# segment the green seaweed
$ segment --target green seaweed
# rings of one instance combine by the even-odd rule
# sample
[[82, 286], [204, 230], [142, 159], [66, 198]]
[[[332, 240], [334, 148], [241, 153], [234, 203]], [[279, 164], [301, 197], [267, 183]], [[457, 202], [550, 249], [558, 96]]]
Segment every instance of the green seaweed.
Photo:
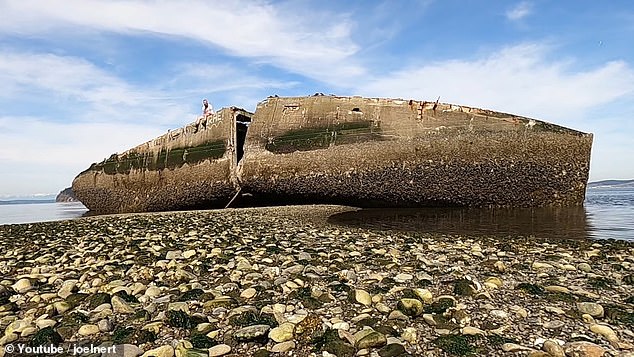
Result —
[[454, 304], [453, 300], [449, 299], [443, 299], [436, 301], [429, 305], [425, 305], [424, 308], [424, 313], [428, 313], [441, 314], [445, 312], [449, 308], [454, 306]]
[[53, 327], [46, 327], [36, 332], [30, 340], [29, 345], [34, 347], [38, 346], [57, 345], [63, 342], [63, 338], [61, 337], [59, 333], [54, 330]]
[[203, 334], [195, 334], [191, 336], [190, 341], [191, 342], [193, 347], [196, 348], [201, 348], [206, 349], [214, 346], [218, 344], [219, 343], [215, 340]]
[[356, 352], [355, 348], [341, 339], [336, 329], [328, 329], [320, 334], [318, 334], [312, 338], [311, 343], [316, 351], [326, 351], [333, 354], [337, 356], [341, 356], [350, 357], [354, 356]]
[[233, 316], [229, 318], [229, 323], [235, 326], [243, 327], [255, 325], [264, 324], [269, 326], [273, 328], [278, 326], [277, 322], [273, 316], [266, 314], [262, 314], [258, 315], [258, 313], [251, 311], [246, 311], [239, 314]]
[[444, 335], [439, 337], [431, 342], [447, 353], [458, 356], [464, 356], [473, 355], [476, 350], [474, 346], [469, 342], [471, 342], [469, 336], [459, 335]]
[[140, 301], [134, 296], [129, 294], [125, 291], [122, 290], [117, 292], [114, 295], [120, 298], [126, 302], [131, 303], [137, 303]]
[[177, 300], [182, 302], [199, 299], [204, 293], [205, 292], [201, 289], [192, 289], [183, 293], [179, 296]]
[[475, 289], [472, 284], [472, 282], [466, 279], [462, 278], [463, 279], [459, 279], [454, 282], [454, 295], [463, 296], [470, 296], [474, 294], [476, 290]]
[[129, 343], [133, 342], [132, 340], [133, 334], [134, 336], [135, 329], [131, 327], [117, 327], [114, 331], [112, 335], [112, 341], [116, 344]]
[[173, 327], [188, 329], [194, 326], [193, 324], [189, 315], [188, 316], [185, 312], [178, 310], [179, 311], [169, 310], [166, 315], [169, 325]]
[[111, 296], [107, 293], [97, 293], [95, 294], [90, 296], [85, 300], [88, 302], [88, 306], [91, 310], [96, 308], [98, 306], [106, 303], [110, 303], [111, 301]]
[[617, 283], [613, 280], [605, 277], [592, 277], [588, 279], [588, 284], [593, 287], [597, 289], [602, 289], [609, 288]]
[[524, 291], [529, 294], [534, 295], [544, 295], [545, 293], [545, 289], [541, 286], [535, 284], [527, 283], [521, 283], [517, 285], [515, 289]]
[[152, 152], [144, 154], [140, 154], [132, 151], [120, 156], [115, 153], [108, 158], [100, 163], [91, 164], [89, 170], [93, 171], [102, 171], [107, 174], [111, 175], [116, 174], [128, 174], [133, 170], [145, 169], [152, 170], [161, 170], [167, 168], [171, 169], [180, 167], [185, 164], [196, 164], [208, 159], [214, 160], [223, 157], [226, 151], [226, 140], [216, 140], [214, 141], [208, 141], [200, 145], [182, 148], [176, 148], [169, 150], [161, 149], [156, 156]]

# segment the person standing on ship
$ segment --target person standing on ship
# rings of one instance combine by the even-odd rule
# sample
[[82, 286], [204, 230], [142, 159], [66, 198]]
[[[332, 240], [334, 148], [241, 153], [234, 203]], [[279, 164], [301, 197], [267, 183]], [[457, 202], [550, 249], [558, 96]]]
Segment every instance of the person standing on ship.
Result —
[[215, 113], [213, 109], [213, 106], [209, 103], [207, 99], [203, 99], [202, 104], [202, 108], [203, 116], [212, 115], [216, 114]]

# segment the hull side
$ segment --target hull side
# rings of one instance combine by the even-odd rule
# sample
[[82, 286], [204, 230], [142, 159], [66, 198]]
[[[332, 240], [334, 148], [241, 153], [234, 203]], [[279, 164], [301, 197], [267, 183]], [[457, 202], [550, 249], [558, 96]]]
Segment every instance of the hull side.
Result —
[[79, 200], [92, 211], [103, 213], [113, 213], [159, 211], [205, 207], [223, 207], [237, 191], [234, 171], [235, 163], [235, 151], [233, 143], [234, 129], [234, 116], [238, 113], [249, 116], [251, 114], [235, 108], [227, 108], [220, 111], [214, 116], [210, 116], [178, 130], [168, 133], [120, 154], [113, 155], [108, 159], [93, 165], [74, 179], [72, 187]]
[[259, 105], [246, 140], [245, 156], [238, 173], [242, 191], [282, 200], [342, 203], [359, 206], [411, 207], [422, 206], [548, 206], [579, 205], [583, 203], [588, 175], [592, 136], [536, 120], [467, 107], [416, 101], [319, 96], [304, 98], [271, 98]]

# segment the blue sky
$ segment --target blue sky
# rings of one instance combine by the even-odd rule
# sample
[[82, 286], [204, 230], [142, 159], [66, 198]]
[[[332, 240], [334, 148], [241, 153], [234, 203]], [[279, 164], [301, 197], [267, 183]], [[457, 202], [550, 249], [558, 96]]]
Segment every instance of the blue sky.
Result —
[[595, 134], [590, 179], [634, 178], [634, 5], [631, 1], [542, 0], [512, 1], [490, 0], [295, 1], [111, 0], [0, 0], [0, 199], [56, 192], [70, 185], [75, 175], [94, 163], [194, 120], [199, 111], [201, 98], [208, 97], [216, 108], [234, 105], [250, 110], [269, 95], [292, 96], [316, 93], [435, 100], [496, 110], [540, 119]]

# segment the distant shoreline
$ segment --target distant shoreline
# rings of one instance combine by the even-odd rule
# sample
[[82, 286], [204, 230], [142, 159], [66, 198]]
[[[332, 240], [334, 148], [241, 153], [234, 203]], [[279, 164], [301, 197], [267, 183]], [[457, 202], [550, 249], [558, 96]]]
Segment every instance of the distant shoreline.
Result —
[[634, 179], [630, 180], [604, 180], [592, 182], [588, 183], [587, 187], [590, 188], [634, 188]]
[[18, 199], [16, 200], [0, 200], [0, 205], [25, 204], [33, 204], [52, 203], [56, 203], [55, 199]]

